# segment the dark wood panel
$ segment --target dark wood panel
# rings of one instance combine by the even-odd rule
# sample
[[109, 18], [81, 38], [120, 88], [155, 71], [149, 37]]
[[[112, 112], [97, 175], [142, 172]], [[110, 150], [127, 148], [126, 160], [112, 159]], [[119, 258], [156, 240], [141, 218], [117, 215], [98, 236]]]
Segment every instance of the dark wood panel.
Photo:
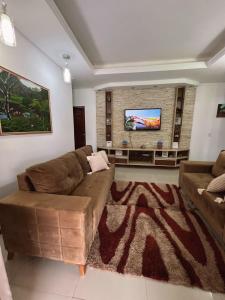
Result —
[[74, 129], [75, 147], [76, 149], [82, 147], [86, 145], [86, 139], [85, 120], [85, 107], [81, 106], [75, 106], [77, 107], [73, 107]]

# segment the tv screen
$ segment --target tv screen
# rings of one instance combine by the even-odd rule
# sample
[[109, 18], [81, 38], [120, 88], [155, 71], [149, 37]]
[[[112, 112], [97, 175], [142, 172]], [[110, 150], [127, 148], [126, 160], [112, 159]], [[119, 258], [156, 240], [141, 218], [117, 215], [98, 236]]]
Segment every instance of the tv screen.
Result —
[[148, 130], [160, 130], [161, 126], [161, 109], [159, 108], [155, 108], [153, 109], [128, 109], [124, 111], [125, 117], [125, 122], [124, 124], [125, 130], [133, 131]]

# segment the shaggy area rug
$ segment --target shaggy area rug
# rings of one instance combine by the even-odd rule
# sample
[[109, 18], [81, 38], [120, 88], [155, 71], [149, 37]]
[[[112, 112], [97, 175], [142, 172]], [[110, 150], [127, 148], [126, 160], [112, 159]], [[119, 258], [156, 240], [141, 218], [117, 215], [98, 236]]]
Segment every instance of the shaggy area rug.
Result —
[[120, 273], [137, 275], [177, 284], [188, 286], [194, 286], [214, 292], [225, 292], [225, 255], [223, 251], [208, 231], [206, 226], [195, 212], [189, 211], [182, 196], [178, 187], [174, 185], [136, 182], [126, 182], [118, 181], [113, 183], [108, 203], [103, 212], [97, 233], [88, 258], [88, 264], [94, 267], [106, 270], [115, 271]]

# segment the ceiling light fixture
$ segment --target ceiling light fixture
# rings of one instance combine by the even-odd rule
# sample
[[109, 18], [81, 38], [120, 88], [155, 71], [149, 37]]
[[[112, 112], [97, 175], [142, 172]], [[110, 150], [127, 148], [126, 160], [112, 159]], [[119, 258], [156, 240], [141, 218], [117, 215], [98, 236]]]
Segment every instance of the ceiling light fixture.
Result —
[[1, 7], [0, 18], [0, 39], [4, 44], [8, 46], [15, 47], [16, 45], [16, 39], [14, 26], [12, 21], [8, 15], [7, 14], [7, 5], [5, 1], [2, 1]]
[[63, 54], [63, 58], [65, 61], [65, 66], [63, 70], [63, 74], [64, 82], [69, 83], [71, 83], [71, 73], [69, 68], [68, 67], [69, 63], [68, 63], [70, 59], [70, 55], [66, 54]]

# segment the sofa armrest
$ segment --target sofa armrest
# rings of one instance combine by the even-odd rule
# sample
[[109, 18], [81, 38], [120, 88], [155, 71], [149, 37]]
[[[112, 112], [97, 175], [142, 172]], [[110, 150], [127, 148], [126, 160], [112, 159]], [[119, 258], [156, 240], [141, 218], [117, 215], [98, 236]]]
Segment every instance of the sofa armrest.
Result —
[[180, 165], [179, 174], [179, 186], [182, 186], [182, 179], [183, 173], [211, 173], [212, 169], [213, 166], [215, 162], [196, 161], [181, 161]]
[[65, 195], [60, 195], [31, 192], [19, 191], [11, 195], [0, 200], [0, 223], [6, 248], [10, 252], [18, 252], [29, 255], [45, 257], [53, 259], [60, 260], [77, 264], [85, 264], [88, 252], [93, 240], [93, 214], [92, 199], [89, 197], [84, 197]]

